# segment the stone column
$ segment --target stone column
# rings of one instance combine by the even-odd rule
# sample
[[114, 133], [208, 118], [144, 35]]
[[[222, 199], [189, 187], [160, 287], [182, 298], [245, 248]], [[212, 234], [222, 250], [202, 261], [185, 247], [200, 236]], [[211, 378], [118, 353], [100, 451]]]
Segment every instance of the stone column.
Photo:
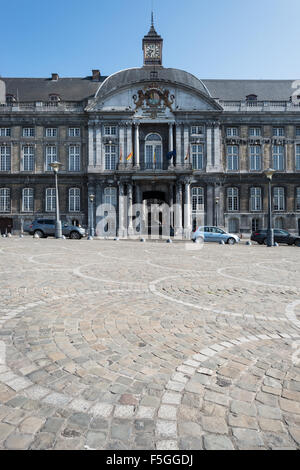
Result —
[[119, 204], [118, 205], [118, 237], [124, 237], [125, 233], [124, 226], [124, 184], [121, 182], [119, 182], [118, 194], [119, 196], [118, 200]]
[[125, 161], [125, 129], [123, 124], [120, 124], [119, 129], [119, 146], [118, 163], [124, 165]]
[[89, 123], [88, 132], [88, 156], [89, 166], [94, 166], [94, 125], [93, 123]]
[[221, 154], [221, 137], [220, 124], [216, 122], [214, 129], [214, 163], [215, 171], [220, 171], [222, 170], [222, 166], [221, 161], [222, 163]]
[[[191, 150], [189, 147], [189, 127], [188, 125], [184, 125], [184, 154], [181, 160], [181, 163], [184, 164], [190, 164], [191, 162]], [[189, 154], [189, 158], [186, 160], [185, 161], [188, 151], [189, 150], [190, 150]]]
[[132, 215], [133, 198], [133, 194], [132, 183], [128, 183], [127, 188], [127, 192], [128, 206], [127, 210], [128, 216], [128, 234], [131, 235], [133, 234], [133, 226], [132, 219], [133, 213]]
[[[95, 224], [95, 229], [97, 228], [97, 225], [101, 218], [98, 214], [97, 216], [97, 210], [99, 206], [103, 203], [103, 190], [104, 186], [102, 181], [98, 181], [96, 184], [96, 191], [95, 208], [95, 218], [94, 216]], [[97, 236], [103, 236], [103, 234], [97, 233], [97, 230], [95, 230], [95, 234]]]
[[128, 162], [126, 159], [131, 152], [133, 152], [132, 133], [132, 125], [133, 124], [129, 123], [127, 125], [127, 150], [126, 155], [124, 155], [125, 162], [128, 166], [132, 166], [133, 164], [133, 156]]
[[101, 124], [98, 124], [96, 128], [96, 166], [101, 167], [102, 167], [102, 139]]
[[184, 159], [182, 155], [182, 148], [181, 144], [182, 138], [182, 127], [180, 123], [176, 123], [176, 166], [181, 166], [182, 162]]
[[207, 195], [206, 214], [206, 225], [212, 226], [213, 224], [214, 226], [214, 187], [212, 184], [208, 184], [210, 185], [207, 185]]
[[206, 167], [207, 171], [212, 171], [213, 167], [212, 156], [212, 129], [211, 124], [208, 124], [206, 138], [207, 158]]
[[[174, 148], [173, 143], [173, 123], [169, 123], [169, 152], [172, 152]], [[174, 166], [173, 161], [174, 156], [168, 161], [169, 165], [168, 163], [169, 168]]]
[[135, 156], [134, 154], [135, 160], [135, 167], [139, 168], [140, 166], [140, 150], [139, 133], [139, 123], [135, 123]]
[[189, 239], [191, 234], [192, 227], [191, 222], [191, 196], [190, 185], [190, 181], [186, 180], [185, 183], [185, 194], [184, 215], [184, 235], [186, 239]]
[[176, 184], [176, 201], [175, 212], [174, 217], [175, 215], [175, 222], [174, 220], [175, 226], [175, 237], [177, 237], [181, 238], [182, 236], [182, 183], [178, 181]]
[[224, 194], [225, 194], [224, 187], [220, 185], [215, 187], [215, 198], [218, 197], [219, 197], [219, 199], [218, 208], [215, 204], [215, 210], [219, 211], [218, 212], [217, 218], [218, 220], [218, 226], [223, 228], [225, 227], [224, 212], [225, 205]]

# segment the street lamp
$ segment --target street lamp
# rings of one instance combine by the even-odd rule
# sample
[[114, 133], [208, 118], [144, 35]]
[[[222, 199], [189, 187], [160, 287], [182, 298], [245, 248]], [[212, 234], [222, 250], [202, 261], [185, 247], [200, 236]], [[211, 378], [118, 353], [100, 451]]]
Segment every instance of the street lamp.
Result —
[[274, 231], [272, 227], [272, 196], [271, 185], [273, 174], [275, 173], [275, 169], [269, 168], [264, 171], [264, 172], [266, 176], [268, 179], [268, 219], [267, 240], [267, 246], [270, 247], [274, 246]]
[[88, 239], [91, 240], [93, 240], [94, 234], [94, 230], [93, 211], [93, 204], [95, 197], [95, 195], [93, 194], [89, 194], [90, 208], [90, 220], [89, 235]]
[[55, 236], [58, 240], [62, 238], [62, 227], [60, 219], [59, 210], [59, 203], [58, 182], [58, 173], [59, 169], [63, 166], [60, 162], [56, 161], [51, 163], [50, 164], [49, 166], [53, 169], [55, 176], [56, 197], [56, 213], [55, 232]]
[[220, 198], [221, 197], [216, 196], [215, 199], [215, 205], [216, 203], [215, 210], [215, 224], [217, 228], [218, 226], [218, 206]]

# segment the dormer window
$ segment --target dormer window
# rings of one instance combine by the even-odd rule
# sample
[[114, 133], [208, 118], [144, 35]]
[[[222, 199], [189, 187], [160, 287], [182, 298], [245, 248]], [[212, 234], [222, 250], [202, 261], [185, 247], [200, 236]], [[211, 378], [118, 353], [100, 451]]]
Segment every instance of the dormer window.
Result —
[[246, 96], [246, 101], [250, 102], [254, 102], [257, 101], [257, 95], [253, 94], [249, 95]]
[[52, 102], [59, 102], [60, 100], [60, 96], [56, 94], [50, 94], [49, 97], [49, 101]]
[[16, 102], [16, 100], [15, 96], [11, 94], [7, 94], [6, 97], [6, 103], [8, 104], [12, 104]]

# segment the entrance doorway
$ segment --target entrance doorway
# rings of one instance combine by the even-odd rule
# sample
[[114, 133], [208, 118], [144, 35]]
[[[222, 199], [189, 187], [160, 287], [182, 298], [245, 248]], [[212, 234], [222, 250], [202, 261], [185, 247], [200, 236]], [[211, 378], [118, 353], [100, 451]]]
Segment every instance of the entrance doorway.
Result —
[[13, 224], [13, 219], [9, 218], [0, 218], [0, 229], [1, 235], [4, 234], [10, 233], [12, 232]]
[[[167, 224], [166, 228], [162, 225], [167, 222], [163, 220], [163, 214], [159, 207], [166, 203], [166, 197], [164, 192], [160, 191], [148, 191], [143, 193], [144, 212], [143, 216], [144, 220], [144, 233], [150, 236], [152, 235], [161, 237], [165, 233], [170, 233], [172, 237], [174, 235], [174, 231], [168, 219]], [[155, 214], [151, 212], [151, 208], [152, 204], [158, 206], [158, 210]]]

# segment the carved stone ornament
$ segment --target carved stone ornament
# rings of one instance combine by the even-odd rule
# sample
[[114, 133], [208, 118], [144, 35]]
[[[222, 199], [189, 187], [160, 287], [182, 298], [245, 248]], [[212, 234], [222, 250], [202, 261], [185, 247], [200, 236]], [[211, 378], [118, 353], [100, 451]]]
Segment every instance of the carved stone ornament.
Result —
[[174, 95], [170, 95], [169, 90], [165, 89], [164, 90], [154, 84], [142, 90], [138, 90], [138, 95], [134, 95], [133, 98], [134, 103], [136, 106], [135, 110], [141, 107], [146, 106], [153, 109], [163, 106], [169, 108], [172, 112], [172, 105], [175, 99]]

